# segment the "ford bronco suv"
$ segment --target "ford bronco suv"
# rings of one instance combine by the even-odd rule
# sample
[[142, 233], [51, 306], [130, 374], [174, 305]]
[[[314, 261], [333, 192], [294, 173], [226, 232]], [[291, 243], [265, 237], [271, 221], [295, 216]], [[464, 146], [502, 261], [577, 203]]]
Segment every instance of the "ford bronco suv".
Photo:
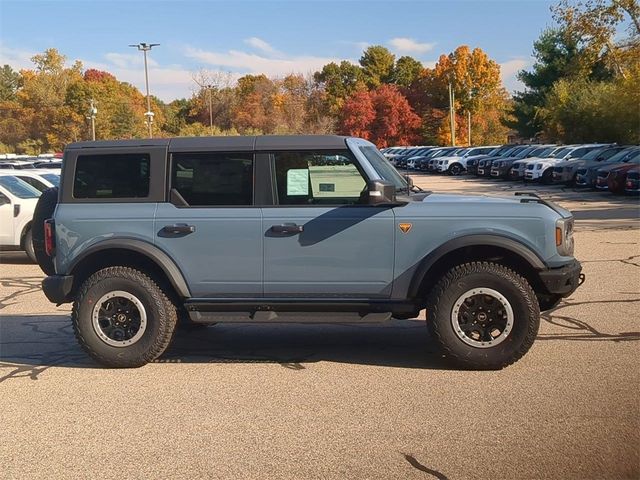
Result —
[[48, 299], [57, 304], [73, 301], [72, 322], [77, 340], [91, 357], [109, 367], [139, 367], [161, 356], [179, 325], [233, 322], [382, 322], [394, 318], [411, 319], [425, 308], [430, 336], [456, 366], [475, 369], [500, 369], [520, 359], [532, 345], [538, 331], [540, 311], [551, 308], [577, 288], [582, 278], [580, 265], [573, 257], [573, 218], [568, 211], [532, 195], [517, 194], [509, 198], [439, 194], [422, 191], [396, 171], [373, 144], [361, 139], [335, 136], [254, 136], [250, 137], [212, 137], [86, 142], [69, 145], [65, 150], [60, 188], [44, 192], [36, 211], [34, 245], [40, 265], [47, 274], [42, 287]]

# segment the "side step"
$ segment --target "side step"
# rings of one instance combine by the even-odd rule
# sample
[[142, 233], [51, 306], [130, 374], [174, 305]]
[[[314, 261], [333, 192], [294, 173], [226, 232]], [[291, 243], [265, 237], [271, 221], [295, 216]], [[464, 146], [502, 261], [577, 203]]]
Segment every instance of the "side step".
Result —
[[279, 312], [273, 311], [235, 312], [189, 311], [189, 315], [192, 322], [197, 323], [381, 323], [391, 320], [392, 312], [369, 313], [363, 316], [355, 312], [295, 312], [283, 311]]

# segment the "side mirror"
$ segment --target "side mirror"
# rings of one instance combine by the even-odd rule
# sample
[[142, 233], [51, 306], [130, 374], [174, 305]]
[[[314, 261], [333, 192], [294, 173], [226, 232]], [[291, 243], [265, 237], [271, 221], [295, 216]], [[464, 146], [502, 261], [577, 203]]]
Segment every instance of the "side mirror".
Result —
[[9, 198], [4, 195], [0, 194], [0, 206], [7, 204], [11, 204], [11, 202]]
[[410, 175], [406, 174], [403, 176], [407, 183], [410, 191], [413, 186], [414, 186], [413, 178]]
[[373, 180], [368, 183], [368, 204], [372, 205], [383, 204], [388, 204], [395, 203], [396, 199], [395, 190], [395, 185], [390, 182], [382, 180]]

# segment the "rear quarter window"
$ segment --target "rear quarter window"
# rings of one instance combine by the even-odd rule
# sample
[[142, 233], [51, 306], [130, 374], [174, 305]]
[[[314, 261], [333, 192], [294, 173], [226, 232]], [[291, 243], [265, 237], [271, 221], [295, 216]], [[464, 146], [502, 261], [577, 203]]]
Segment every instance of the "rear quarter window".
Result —
[[150, 173], [150, 156], [146, 154], [104, 154], [102, 155], [81, 155], [77, 157], [73, 185], [73, 197], [86, 199], [145, 198], [149, 196]]

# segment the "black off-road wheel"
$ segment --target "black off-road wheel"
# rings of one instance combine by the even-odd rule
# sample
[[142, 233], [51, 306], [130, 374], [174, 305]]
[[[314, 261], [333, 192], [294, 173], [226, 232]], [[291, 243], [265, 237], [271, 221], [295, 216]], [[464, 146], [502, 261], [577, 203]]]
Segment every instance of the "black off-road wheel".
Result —
[[456, 266], [443, 276], [430, 293], [427, 300], [427, 324], [431, 335], [448, 359], [458, 367], [477, 370], [496, 370], [501, 369], [519, 360], [532, 346], [539, 328], [540, 312], [537, 298], [527, 281], [510, 269], [498, 264], [486, 262], [474, 262]]
[[52, 258], [47, 255], [45, 250], [44, 229], [44, 221], [52, 217], [56, 207], [58, 199], [58, 187], [53, 187], [44, 191], [39, 198], [35, 209], [31, 228], [33, 253], [36, 261], [44, 273], [48, 275], [55, 275], [55, 270]]
[[177, 309], [156, 282], [140, 271], [127, 267], [116, 266], [100, 270], [89, 277], [81, 286], [73, 304], [72, 317], [74, 332], [81, 346], [91, 357], [104, 366], [118, 368], [130, 368], [142, 366], [160, 356], [169, 345], [176, 327], [177, 317]]

